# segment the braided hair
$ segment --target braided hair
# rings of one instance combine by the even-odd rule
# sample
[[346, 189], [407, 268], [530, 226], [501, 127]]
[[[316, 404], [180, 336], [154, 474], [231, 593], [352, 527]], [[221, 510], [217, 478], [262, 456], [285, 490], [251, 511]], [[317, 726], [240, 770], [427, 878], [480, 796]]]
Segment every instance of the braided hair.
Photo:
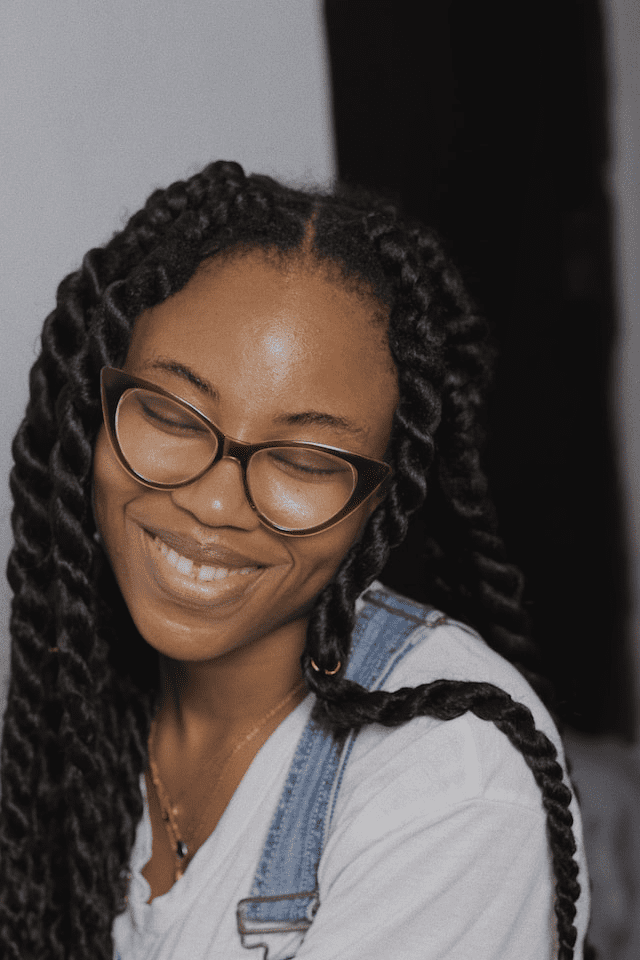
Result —
[[495, 724], [521, 752], [542, 792], [556, 882], [556, 909], [560, 960], [573, 958], [575, 903], [579, 894], [568, 790], [552, 742], [535, 728], [530, 711], [490, 684], [441, 681], [392, 693], [366, 691], [343, 676], [323, 672], [347, 661], [357, 596], [384, 570], [391, 549], [404, 539], [411, 514], [428, 498], [433, 507], [426, 552], [426, 575], [432, 600], [480, 629], [487, 642], [536, 684], [535, 655], [521, 603], [521, 576], [507, 562], [479, 460], [481, 407], [492, 361], [487, 332], [433, 232], [400, 221], [393, 207], [362, 193], [339, 189], [332, 195], [291, 190], [264, 176], [246, 176], [238, 164], [218, 161], [186, 181], [154, 192], [145, 205], [104, 247], [88, 252], [80, 268], [60, 283], [55, 309], [44, 322], [41, 352], [31, 371], [29, 405], [13, 445], [14, 544], [7, 570], [14, 596], [11, 620], [11, 677], [3, 731], [0, 839], [0, 947], [6, 960], [107, 960], [112, 957], [111, 923], [125, 905], [128, 863], [143, 806], [139, 779], [147, 764], [147, 739], [159, 687], [158, 656], [138, 635], [97, 538], [91, 503], [92, 452], [100, 423], [99, 376], [102, 366], [122, 364], [137, 316], [183, 288], [205, 258], [257, 247], [296, 257], [312, 231], [312, 256], [340, 273], [343, 282], [371, 294], [389, 315], [389, 346], [398, 371], [400, 398], [389, 451], [394, 474], [385, 498], [314, 605], [302, 660], [304, 676], [317, 698], [317, 717], [339, 734], [372, 722], [395, 726], [421, 715], [449, 719], [468, 711]]

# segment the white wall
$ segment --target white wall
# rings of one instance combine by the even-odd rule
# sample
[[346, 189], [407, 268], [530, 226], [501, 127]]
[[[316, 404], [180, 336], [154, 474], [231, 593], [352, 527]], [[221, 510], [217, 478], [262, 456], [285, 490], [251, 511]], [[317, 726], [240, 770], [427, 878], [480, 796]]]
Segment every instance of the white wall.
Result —
[[[237, 159], [247, 170], [269, 173], [290, 181], [328, 183], [335, 174], [320, 0], [63, 0], [3, 0], [0, 33], [0, 389], [4, 409], [0, 421], [0, 565], [3, 572], [10, 545], [8, 478], [11, 440], [26, 404], [28, 375], [43, 319], [53, 306], [56, 284], [77, 265], [86, 250], [107, 240], [142, 203], [153, 188], [190, 174], [212, 159]], [[0, 590], [0, 706], [8, 663], [7, 633], [9, 590], [2, 574]]]
[[633, 603], [629, 627], [633, 645], [633, 664], [635, 669], [638, 721], [636, 737], [640, 742], [640, 282], [638, 276], [638, 252], [640, 243], [639, 204], [640, 178], [640, 6], [636, 0], [607, 0], [603, 9], [609, 68], [610, 120], [612, 155], [608, 178], [614, 218], [614, 249], [620, 334], [612, 368], [614, 396], [622, 477], [625, 492], [631, 568], [631, 582]]

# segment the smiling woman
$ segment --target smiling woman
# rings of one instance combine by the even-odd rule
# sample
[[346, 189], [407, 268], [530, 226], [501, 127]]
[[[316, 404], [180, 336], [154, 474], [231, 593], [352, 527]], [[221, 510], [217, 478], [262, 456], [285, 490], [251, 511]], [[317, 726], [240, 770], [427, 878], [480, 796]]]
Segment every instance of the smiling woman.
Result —
[[[257, 947], [268, 960], [431, 958], [578, 957], [582, 952], [589, 905], [578, 810], [563, 773], [562, 749], [554, 724], [534, 689], [543, 690], [520, 602], [520, 575], [506, 563], [478, 457], [478, 415], [490, 367], [486, 331], [431, 231], [401, 223], [390, 205], [341, 190], [330, 196], [291, 190], [222, 162], [155, 195], [105, 249], [89, 251], [80, 270], [63, 281], [32, 375], [32, 398], [14, 448], [15, 544], [9, 571], [14, 592], [12, 681], [3, 742], [0, 928], [3, 957], [174, 960], [244, 956]], [[428, 491], [434, 520], [421, 558], [435, 607], [423, 607], [388, 590], [377, 579]]]

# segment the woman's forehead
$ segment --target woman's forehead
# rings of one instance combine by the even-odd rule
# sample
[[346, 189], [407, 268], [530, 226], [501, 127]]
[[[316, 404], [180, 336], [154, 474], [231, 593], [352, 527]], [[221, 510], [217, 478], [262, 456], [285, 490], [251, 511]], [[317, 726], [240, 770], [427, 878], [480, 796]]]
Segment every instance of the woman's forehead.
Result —
[[237, 404], [243, 399], [272, 412], [326, 408], [329, 413], [362, 423], [367, 431], [382, 418], [386, 421], [397, 405], [397, 378], [377, 303], [329, 277], [325, 269], [312, 269], [296, 261], [276, 265], [258, 252], [206, 264], [179, 293], [142, 315], [136, 324], [127, 360], [127, 369], [141, 373], [158, 360], [182, 363], [213, 388], [222, 403]]
[[129, 360], [137, 354], [171, 346], [182, 351], [196, 351], [202, 357], [204, 345], [216, 347], [216, 354], [231, 349], [238, 363], [250, 357], [254, 363], [261, 355], [278, 363], [296, 359], [318, 364], [329, 362], [343, 367], [351, 361], [392, 364], [388, 347], [386, 326], [381, 323], [381, 308], [378, 302], [340, 283], [334, 271], [328, 272], [322, 263], [310, 270], [308, 262], [285, 261], [276, 265], [259, 250], [230, 260], [211, 261], [201, 268], [181, 291], [141, 316], [135, 326], [129, 352]]

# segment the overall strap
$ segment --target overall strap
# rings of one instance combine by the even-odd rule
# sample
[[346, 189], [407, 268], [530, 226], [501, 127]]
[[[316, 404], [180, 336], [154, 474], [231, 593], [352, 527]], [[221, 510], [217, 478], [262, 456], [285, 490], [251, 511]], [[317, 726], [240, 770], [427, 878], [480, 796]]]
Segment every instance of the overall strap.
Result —
[[[279, 803], [270, 828], [249, 897], [240, 901], [237, 910], [238, 928], [243, 946], [249, 948], [264, 947], [263, 960], [289, 960], [294, 957], [318, 908], [317, 869], [331, 823], [345, 767], [356, 738], [351, 733], [344, 744], [338, 744], [332, 735], [322, 730], [310, 719], [299, 741]], [[395, 594], [377, 583], [361, 598], [346, 674], [348, 678], [371, 690], [379, 689], [396, 666], [426, 634], [420, 627], [437, 625], [447, 619], [442, 613]]]

